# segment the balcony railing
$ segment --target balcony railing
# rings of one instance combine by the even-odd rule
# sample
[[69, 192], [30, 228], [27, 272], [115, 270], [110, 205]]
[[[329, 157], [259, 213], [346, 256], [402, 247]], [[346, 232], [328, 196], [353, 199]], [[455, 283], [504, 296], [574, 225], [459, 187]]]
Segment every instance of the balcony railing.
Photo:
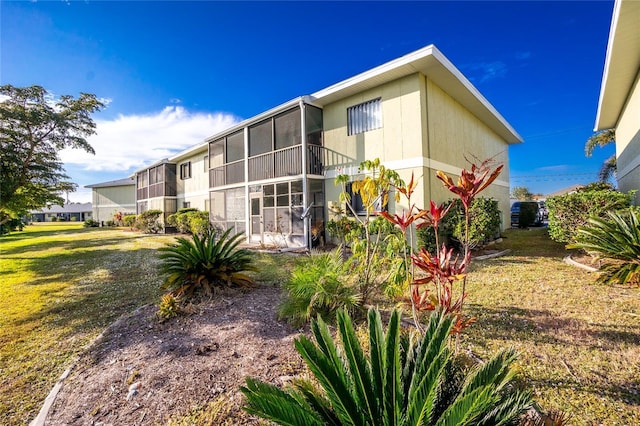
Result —
[[[255, 181], [290, 176], [302, 175], [302, 145], [297, 145], [252, 157], [248, 159], [248, 181]], [[244, 182], [243, 160], [210, 169], [209, 187], [216, 187], [236, 183]], [[326, 152], [323, 147], [315, 145], [307, 145], [307, 174], [322, 175], [324, 171], [325, 158]]]
[[209, 183], [210, 187], [216, 187], [231, 184], [244, 182], [244, 160], [240, 160], [238, 161], [214, 168], [209, 170]]

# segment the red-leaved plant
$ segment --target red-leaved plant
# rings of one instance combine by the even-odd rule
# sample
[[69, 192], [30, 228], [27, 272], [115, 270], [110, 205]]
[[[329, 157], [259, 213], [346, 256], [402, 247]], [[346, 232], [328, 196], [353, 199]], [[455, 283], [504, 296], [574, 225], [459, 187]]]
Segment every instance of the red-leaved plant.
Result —
[[[476, 196], [494, 182], [502, 170], [502, 165], [494, 166], [494, 159], [490, 158], [477, 165], [473, 162], [470, 170], [463, 169], [456, 183], [442, 171], [437, 171], [437, 176], [448, 190], [457, 195], [463, 204], [465, 215], [465, 231], [462, 243], [463, 253], [454, 256], [453, 250], [443, 245], [434, 255], [423, 249], [411, 255], [411, 270], [407, 279], [410, 285], [410, 298], [416, 326], [421, 329], [418, 312], [440, 309], [455, 316], [456, 320], [451, 333], [457, 334], [474, 322], [476, 318], [464, 318], [463, 307], [466, 296], [466, 271], [471, 261], [469, 234], [470, 216], [470, 206]], [[417, 184], [413, 176], [407, 186], [396, 186], [396, 190], [408, 200], [409, 210], [393, 215], [382, 213], [385, 218], [399, 227], [405, 236], [411, 229], [411, 225], [415, 223], [417, 228], [432, 226], [436, 237], [436, 247], [440, 247], [438, 238], [440, 222], [449, 211], [452, 204], [439, 206], [431, 200], [428, 210], [418, 209], [410, 200]], [[409, 232], [410, 244], [413, 248], [413, 233]], [[454, 291], [458, 283], [462, 283], [460, 291]], [[415, 274], [415, 268], [421, 270], [421, 274]]]

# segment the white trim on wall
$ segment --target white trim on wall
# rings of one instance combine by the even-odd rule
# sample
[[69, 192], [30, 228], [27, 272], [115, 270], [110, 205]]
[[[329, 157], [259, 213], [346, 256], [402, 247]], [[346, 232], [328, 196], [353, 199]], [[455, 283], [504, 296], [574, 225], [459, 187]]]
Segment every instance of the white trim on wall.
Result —
[[[462, 168], [425, 157], [415, 157], [406, 159], [384, 162], [381, 163], [386, 167], [395, 170], [399, 170], [425, 167], [455, 175], [459, 175], [462, 169]], [[334, 179], [339, 174], [356, 175], [361, 173], [356, 165], [339, 170], [333, 169], [326, 171], [325, 176], [327, 178]], [[509, 182], [497, 179], [492, 184], [509, 188], [510, 186]]]

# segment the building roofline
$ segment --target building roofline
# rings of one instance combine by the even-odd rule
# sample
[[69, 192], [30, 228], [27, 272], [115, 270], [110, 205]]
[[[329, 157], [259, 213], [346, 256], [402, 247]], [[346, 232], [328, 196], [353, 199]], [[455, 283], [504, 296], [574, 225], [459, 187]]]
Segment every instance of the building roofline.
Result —
[[640, 32], [637, 28], [640, 21], [640, 1], [630, 1], [616, 0], [613, 11], [608, 41], [594, 130], [597, 131], [616, 127], [620, 115], [626, 103], [630, 90], [637, 78], [640, 67]]
[[458, 102], [464, 106], [509, 143], [519, 143], [524, 140], [515, 130], [464, 75], [432, 44], [335, 84], [312, 94], [311, 99], [319, 105], [326, 105], [367, 89], [419, 72], [424, 74]]
[[103, 182], [84, 186], [86, 188], [90, 188], [111, 187], [120, 186], [135, 185], [135, 182], [132, 177], [126, 177], [128, 178], [123, 178], [121, 179]]

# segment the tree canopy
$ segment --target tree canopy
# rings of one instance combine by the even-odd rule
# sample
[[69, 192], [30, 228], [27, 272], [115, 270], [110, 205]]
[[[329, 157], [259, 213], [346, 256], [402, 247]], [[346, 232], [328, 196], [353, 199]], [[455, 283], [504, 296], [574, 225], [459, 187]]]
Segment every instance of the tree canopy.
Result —
[[49, 204], [64, 204], [61, 193], [75, 190], [77, 185], [69, 181], [59, 157], [59, 151], [65, 148], [82, 149], [95, 155], [94, 150], [86, 140], [88, 136], [95, 134], [96, 126], [90, 115], [105, 106], [92, 94], [81, 93], [77, 99], [66, 94], [56, 99], [42, 87], [36, 85], [22, 88], [4, 84], [0, 89], [0, 224], [25, 214], [30, 210], [41, 208]]
[[[591, 137], [588, 138], [585, 144], [585, 155], [590, 158], [596, 146], [603, 147], [611, 143], [615, 143], [616, 136], [615, 135], [615, 128], [595, 132]], [[617, 167], [617, 159], [615, 153], [612, 156], [605, 160], [598, 174], [600, 182], [606, 182], [616, 175], [615, 174]]]
[[512, 190], [512, 196], [517, 199], [521, 201], [530, 200], [532, 200], [534, 196], [527, 187], [521, 186], [517, 186], [519, 187], [514, 187]]

